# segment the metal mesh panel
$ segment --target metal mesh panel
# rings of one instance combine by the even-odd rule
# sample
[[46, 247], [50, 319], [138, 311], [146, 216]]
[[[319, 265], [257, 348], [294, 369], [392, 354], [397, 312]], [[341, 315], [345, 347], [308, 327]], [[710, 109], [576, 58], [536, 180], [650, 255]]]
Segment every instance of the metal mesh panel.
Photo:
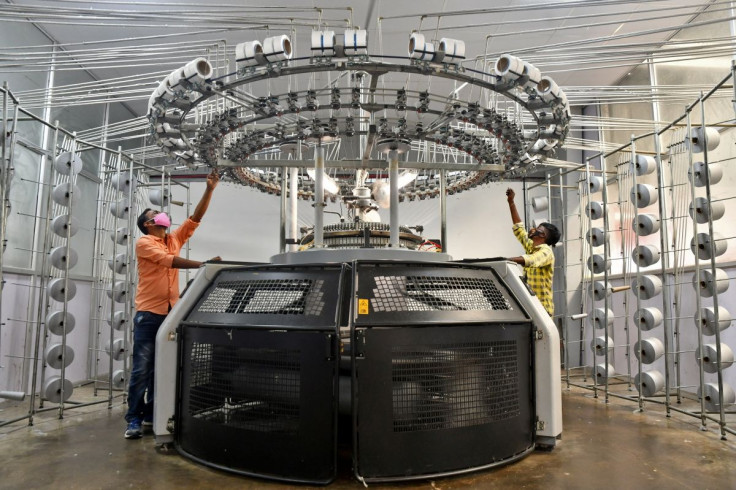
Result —
[[424, 311], [511, 310], [511, 305], [492, 280], [483, 278], [408, 276], [375, 276], [375, 284], [371, 305], [375, 312]]
[[194, 418], [223, 425], [261, 432], [283, 432], [295, 434], [298, 430], [298, 423], [300, 408], [300, 387], [301, 383], [300, 354], [299, 350], [257, 349], [223, 346], [194, 342], [189, 359], [191, 369], [188, 414]]
[[275, 314], [319, 316], [324, 308], [324, 280], [296, 279], [273, 279], [269, 280], [256, 280], [224, 281], [217, 284], [210, 292], [197, 311], [203, 313]]
[[393, 388], [392, 399], [394, 432], [404, 432], [426, 430], [439, 430], [475, 426], [511, 419], [520, 415], [517, 342], [512, 340], [468, 343], [410, 346], [393, 346], [392, 351], [392, 376]]

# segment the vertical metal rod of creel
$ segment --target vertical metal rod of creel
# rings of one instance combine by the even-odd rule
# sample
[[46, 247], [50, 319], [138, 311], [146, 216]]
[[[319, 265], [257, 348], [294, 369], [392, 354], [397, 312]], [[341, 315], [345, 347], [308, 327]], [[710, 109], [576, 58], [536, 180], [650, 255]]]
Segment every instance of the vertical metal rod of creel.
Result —
[[[631, 194], [634, 199], [634, 221], [637, 226], [637, 233], [635, 233], [635, 249], [638, 249], [640, 243], [638, 230], [639, 204], [637, 185], [636, 156], [636, 141], [633, 133], [631, 136], [631, 160], [629, 168], [632, 178], [632, 190]], [[639, 380], [637, 388], [638, 392], [638, 410], [643, 412], [642, 375], [642, 355], [638, 356], [637, 368], [639, 375]], [[636, 262], [636, 273], [637, 287], [635, 291], [637, 313], [641, 314], [641, 294], [640, 290], [641, 280], [641, 267], [638, 260]], [[640, 325], [637, 325], [637, 340], [639, 346], [642, 339]]]
[[442, 169], [440, 172], [440, 201], [441, 223], [441, 249], [443, 253], [448, 253], [447, 220], [447, 185], [446, 170]]
[[[0, 355], [2, 352], [1, 348], [2, 344], [2, 293], [4, 286], [3, 260], [5, 247], [4, 245], [6, 222], [5, 204], [6, 186], [6, 176], [9, 172], [9, 166], [7, 156], [7, 116], [8, 94], [8, 84], [4, 80], [3, 84], [2, 125], [2, 141], [0, 142], [2, 155], [2, 160], [0, 168], [0, 199], [3, 204], [3, 209], [0, 215]], [[2, 359], [0, 359], [0, 368], [2, 365]]]
[[[588, 234], [592, 233], [592, 214], [590, 211], [591, 198], [590, 197], [590, 185], [591, 179], [590, 164], [590, 160], [586, 158], [585, 171], [585, 176], [584, 191], [587, 198], [588, 208]], [[582, 246], [586, 246], [589, 253], [590, 267], [589, 296], [591, 299], [591, 309], [593, 305], [594, 282], [595, 276], [593, 264], [593, 253], [591, 241], [586, 238], [586, 236], [581, 234]], [[598, 398], [597, 387], [597, 382], [595, 370], [596, 357], [594, 353], [593, 358], [592, 372], [594, 397]], [[584, 321], [581, 327], [581, 353], [585, 353], [584, 342]], [[591, 337], [595, 337], [595, 331]], [[583, 267], [581, 262], [581, 268]]]
[[[46, 369], [48, 366], [44, 357], [41, 363], [41, 387], [46, 383]], [[41, 352], [45, 354], [49, 339], [48, 333], [46, 332], [41, 340]], [[69, 136], [65, 135], [59, 148], [61, 151], [65, 151], [69, 150], [68, 137]], [[43, 407], [43, 403], [47, 400], [45, 396], [41, 396], [40, 402], [38, 406], [40, 410]], [[49, 228], [49, 223], [47, 220], [45, 228], [45, 233], [51, 237], [51, 232]], [[48, 254], [51, 250], [50, 250], [54, 243], [49, 242], [49, 248], [43, 251], [44, 254]], [[44, 312], [48, 314], [48, 298], [47, 296]], [[61, 179], [57, 176], [55, 180], [59, 185]], [[47, 273], [51, 278], [51, 270], [49, 269]], [[46, 219], [51, 220], [50, 215]]]
[[[664, 311], [664, 331], [665, 369], [667, 374], [670, 364], [670, 353], [675, 371], [675, 380], [677, 403], [681, 402], [679, 331], [680, 311], [680, 285], [675, 274], [678, 269], [677, 254], [679, 253], [676, 246], [678, 216], [675, 208], [676, 192], [672, 161], [670, 161], [670, 179], [672, 198], [672, 232], [675, 239], [673, 243], [673, 254], [674, 266], [673, 270], [674, 298], [668, 284], [666, 272], [670, 268], [669, 237], [668, 230], [666, 226], [666, 196], [664, 184], [664, 171], [661, 160], [661, 137], [656, 121], [660, 120], [660, 105], [657, 97], [652, 97], [652, 106], [654, 125], [655, 158], [657, 162], [658, 188], [660, 218], [662, 225], [660, 229], [661, 259], [663, 290], [663, 302], [667, 304], [671, 315], [667, 316], [667, 310]], [[653, 60], [649, 58], [648, 63], [651, 84], [652, 96], [656, 95], [655, 88], [658, 84], [657, 75]], [[666, 374], [666, 401], [665, 405], [669, 416], [670, 400], [670, 376]], [[671, 306], [674, 300], [676, 311], [674, 316], [671, 312]], [[667, 328], [669, 319], [669, 331]]]
[[[112, 373], [114, 369], [113, 349], [114, 343], [114, 333], [115, 293], [116, 273], [114, 269], [111, 272], [111, 282], [110, 313], [110, 322], [108, 346], [109, 346], [108, 373]], [[122, 159], [122, 154], [121, 147], [118, 147], [115, 158], [116, 158], [115, 173], [118, 182], [120, 182]], [[113, 229], [119, 229], [119, 220], [116, 212], [113, 216]], [[117, 253], [117, 240], [113, 245], [111, 254], [114, 267], [114, 260]], [[119, 196], [117, 190], [113, 190], [113, 198], [114, 202], [119, 202]], [[112, 382], [108, 386], [108, 396], [112, 399]], [[163, 202], [163, 190], [162, 192], [162, 204]], [[124, 332], [124, 339], [127, 338]], [[131, 231], [129, 229], [129, 237]]]
[[[730, 5], [730, 10], [729, 12], [731, 21], [729, 23], [730, 34], [732, 39], [736, 38], [736, 1], [731, 0]], [[734, 51], [732, 55], [732, 60], [731, 75], [732, 85], [734, 93], [734, 97], [732, 101], [733, 106], [734, 114], [736, 114], [736, 51]]]
[[[68, 311], [68, 304], [69, 300], [68, 295], [69, 275], [71, 248], [71, 223], [66, 228], [66, 235], [64, 239], [64, 245], [66, 248], [67, 260], [65, 260], [63, 274], [64, 286], [64, 290], [62, 312], [62, 318], [66, 318]], [[61, 381], [59, 410], [58, 415], [59, 420], [63, 418], [65, 399], [65, 394], [66, 356], [67, 334], [66, 327], [62, 331], [61, 365], [60, 374]], [[77, 177], [70, 165], [69, 177], [68, 181], [71, 185], [69, 202], [67, 213], [71, 222], [74, 209], [74, 188], [76, 184]], [[76, 140], [76, 132], [74, 132], [71, 139], [69, 151], [73, 159], [77, 145]]]
[[[685, 144], [687, 151], [688, 163], [688, 168], [691, 176], [689, 180], [690, 186], [691, 205], [694, 205], [696, 197], [692, 145], [685, 143], [690, 136], [692, 131], [690, 110], [686, 108], [686, 132], [682, 144]], [[696, 289], [695, 295], [696, 307], [696, 314], [695, 314], [697, 333], [698, 352], [702, 357], [703, 347], [702, 316], [702, 302], [700, 292]], [[704, 396], [699, 396], [700, 410], [701, 430], [705, 430], [707, 423], [705, 400]], [[701, 388], [701, 394], [705, 384], [705, 376], [704, 365], [702, 361], [699, 364], [699, 385]], [[699, 254], [694, 252], [694, 278], [700, 278], [700, 265]], [[693, 207], [692, 224], [693, 237], [697, 237], [698, 232], [697, 217]], [[721, 327], [716, 323], [716, 328]]]
[[[297, 206], [298, 196], [298, 180], [299, 168], [289, 168], [289, 202], [290, 232], [289, 234], [291, 239], [296, 239], [298, 232], [298, 210]], [[292, 252], [297, 250], [297, 244], [293, 244], [289, 247]]]
[[[99, 386], [99, 359], [98, 355], [100, 326], [102, 318], [102, 309], [100, 305], [98, 277], [101, 277], [103, 264], [101, 260], [105, 234], [104, 230], [105, 194], [105, 178], [107, 174], [105, 170], [105, 156], [108, 152], [103, 150], [100, 154], [98, 176], [100, 180], [97, 192], [97, 211], [95, 229], [95, 237], [92, 267], [92, 282], [90, 304], [90, 344], [92, 348], [89, 356], [93, 381], [93, 395], [97, 397]], [[113, 244], [117, 238], [117, 230], [112, 230]]]
[[[735, 60], [732, 61], [731, 74], [732, 85], [734, 93], [733, 105], [734, 112], [736, 115], [736, 59]], [[732, 7], [732, 20], [731, 24], [732, 34], [732, 38], [736, 36], [736, 7]], [[736, 2], [732, 2], [733, 6]], [[736, 54], [735, 52], [734, 57], [736, 58]]]
[[560, 225], [559, 230], [563, 241], [560, 248], [561, 261], [562, 265], [561, 270], [562, 278], [561, 282], [563, 290], [560, 318], [561, 345], [563, 350], [562, 357], [566, 370], [569, 370], [567, 354], [567, 323], [568, 299], [567, 276], [567, 260], [565, 235], [567, 210], [566, 212], [566, 200], [565, 196], [566, 190], [563, 177], [562, 170], [558, 171], [560, 214]]
[[[10, 146], [6, 150], [5, 155], [7, 159], [3, 158], [1, 173], [2, 182], [2, 209], [0, 213], [0, 308], [2, 304], [2, 292], [4, 288], [3, 262], [2, 261], [6, 244], [6, 237], [7, 215], [9, 204], [10, 172], [14, 164], [14, 158], [19, 104], [15, 102], [12, 126], [10, 137]], [[7, 132], [4, 118], [2, 139], [5, 143]], [[0, 339], [2, 338], [2, 324], [3, 326], [1, 307], [0, 309]], [[0, 370], [2, 367], [2, 358], [0, 358]], [[5, 113], [2, 117], [5, 118]]]
[[[8, 216], [8, 211], [10, 204], [9, 196], [10, 192], [11, 179], [10, 174], [14, 164], [15, 145], [17, 140], [17, 128], [19, 108], [19, 104], [15, 102], [13, 110], [13, 116], [11, 128], [9, 132], [10, 136], [9, 147], [6, 148], [6, 157], [3, 161], [2, 176], [2, 207], [0, 211], [0, 295], [4, 287], [4, 278], [2, 274], [3, 266], [2, 260], [6, 243], [6, 232]], [[4, 133], [2, 137], [4, 143], [7, 134], [6, 127], [3, 127]], [[0, 316], [0, 334], [1, 332], [2, 320]], [[3, 304], [0, 297], [0, 305]]]
[[[714, 318], [715, 322], [715, 333], [717, 376], [719, 395], [719, 423], [721, 434], [721, 439], [726, 439], [726, 433], [725, 428], [726, 426], [723, 385], [724, 387], [723, 375], [720, 326], [719, 309], [719, 301], [717, 289], [718, 283], [716, 273], [717, 269], [716, 262], [716, 246], [714, 236], [712, 213], [708, 213], [708, 234], [710, 238], [710, 265], [712, 276]], [[708, 154], [708, 150], [707, 146], [708, 142], [706, 131], [705, 101], [702, 91], [700, 97], [701, 119], [701, 125], [702, 137], [700, 142], [703, 148], [703, 161], [705, 169], [705, 184], [706, 200], [710, 204], [712, 200]], [[701, 396], [705, 396], [704, 387], [701, 387]], [[698, 236], [693, 236], [696, 241]]]
[[[98, 393], [98, 365], [99, 331], [102, 312], [99, 308], [99, 291], [95, 284], [101, 264], [99, 259], [105, 236], [105, 233], [100, 231], [102, 221], [101, 214], [104, 210], [102, 205], [104, 197], [104, 173], [106, 150], [100, 150], [98, 162], [98, 176], [101, 182], [97, 187], [97, 200], [96, 221], [93, 229], [94, 233], [92, 269], [92, 286], [90, 292], [90, 321], [88, 337], [88, 345], [92, 346], [88, 360], [88, 372], [92, 374], [93, 393], [96, 397]], [[109, 102], [103, 106], [103, 117], [102, 134], [100, 143], [102, 147], [106, 147], [108, 142], [108, 133], [110, 106]], [[115, 238], [116, 231], [113, 231], [113, 238]]]
[[[6, 160], [7, 156], [7, 143], [6, 139], [7, 131], [7, 117], [8, 95], [8, 85], [6, 81], [3, 82], [2, 123], [2, 140], [0, 141], [0, 145], [2, 157], [2, 168], [0, 169], [3, 173], [3, 178], [5, 173]], [[5, 186], [0, 178], [0, 195], [4, 195]]]
[[[652, 106], [654, 125], [654, 132], [655, 158], [657, 165], [658, 191], [658, 206], [662, 225], [660, 229], [660, 239], [662, 282], [662, 294], [664, 322], [663, 321], [664, 339], [665, 374], [665, 409], [669, 417], [671, 404], [670, 395], [671, 377], [670, 370], [670, 357], [673, 350], [671, 344], [673, 337], [673, 316], [671, 310], [672, 297], [667, 277], [667, 272], [670, 267], [669, 239], [668, 228], [665, 224], [667, 220], [667, 197], [665, 190], [664, 170], [661, 158], [661, 146], [660, 135], [657, 122], [660, 118], [659, 104], [656, 97], [653, 97]], [[648, 64], [653, 96], [655, 91], [654, 86], [658, 85], [653, 59], [649, 59]], [[676, 225], [676, 218], [673, 212], [672, 225], [674, 229]], [[679, 382], [674, 383], [679, 386]]]
[[325, 163], [325, 148], [319, 143], [315, 148], [315, 169], [314, 220], [314, 248], [316, 249], [324, 247], [324, 231], [323, 227], [324, 209], [325, 205], [324, 200], [324, 180], [323, 182]]
[[672, 236], [673, 262], [672, 271], [674, 295], [673, 297], [674, 313], [673, 340], [673, 362], [675, 370], [675, 385], [676, 403], [682, 403], [681, 358], [681, 344], [680, 325], [682, 313], [682, 284], [680, 280], [680, 275], [683, 265], [680, 260], [682, 256], [678, 242], [678, 237], [681, 233], [679, 229], [679, 220], [681, 216], [681, 211], [678, 207], [682, 192], [681, 186], [676, 185], [675, 166], [675, 152], [670, 151], [669, 173], [672, 198], [670, 211], [672, 218]]
[[[38, 364], [41, 339], [45, 322], [44, 317], [47, 309], [48, 301], [48, 295], [44, 294], [46, 290], [48, 275], [46, 271], [47, 266], [49, 239], [48, 226], [50, 218], [51, 208], [51, 190], [54, 179], [54, 168], [53, 164], [58, 141], [59, 132], [58, 119], [54, 123], [54, 133], [52, 145], [47, 154], [47, 164], [49, 169], [48, 176], [48, 191], [45, 196], [46, 201], [44, 235], [43, 244], [41, 250], [41, 266], [39, 272], [39, 289], [38, 306], [36, 318], [36, 327], [34, 353], [32, 357], [33, 366], [31, 380], [30, 404], [29, 413], [29, 425], [33, 425], [33, 416], [35, 412], [35, 401], [38, 383]], [[66, 318], [63, 318], [64, 326], [66, 330], [67, 323]]]
[[[603, 221], [604, 238], [603, 240], [604, 262], [604, 284], [607, 291], [609, 283], [609, 269], [608, 265], [610, 256], [609, 243], [609, 224], [608, 201], [607, 170], [605, 158], [602, 154], [600, 158], [601, 165], [602, 179]], [[608, 323], [609, 317], [609, 309], [611, 298], [608, 294], [604, 294], [604, 344], [605, 348], [604, 356], [604, 360], [606, 372], [605, 385], [605, 402], [609, 403], [609, 380], [612, 374], [608, 372], [610, 354], [609, 353], [609, 327]], [[610, 336], [613, 337], [613, 331]]]
[[[123, 328], [124, 336], [126, 339], [131, 337], [132, 329], [132, 313], [134, 309], [133, 299], [135, 295], [136, 278], [135, 274], [133, 246], [132, 233], [133, 228], [136, 222], [136, 198], [135, 194], [137, 186], [135, 186], [136, 180], [134, 173], [134, 159], [128, 158], [128, 176], [130, 183], [128, 190], [128, 196], [129, 210], [126, 228], [127, 226], [129, 233], [129, 239], [125, 242], [126, 268], [125, 266], [126, 290], [124, 307], [126, 322]], [[123, 371], [125, 380], [129, 380], [129, 369], [128, 365], [130, 358], [127, 354], [129, 352], [128, 345], [124, 345], [126, 354], [123, 359]], [[109, 372], [109, 385], [112, 386], [113, 382], [113, 371]], [[172, 188], [170, 179], [167, 185], [170, 193]], [[187, 275], [186, 279], [188, 284], [189, 277]], [[169, 207], [171, 204], [171, 199], [169, 199]], [[188, 247], [189, 240], [187, 240], [186, 245]], [[188, 248], [187, 247], [187, 258], [188, 260]], [[185, 219], [189, 217], [188, 213]], [[112, 396], [112, 390], [109, 395]]]
[[286, 238], [287, 216], [287, 191], [288, 187], [287, 176], [287, 167], [281, 167], [281, 174], [280, 205], [280, 215], [279, 238], [279, 249], [282, 254], [286, 252]]
[[[5, 176], [8, 172], [7, 155], [7, 137], [7, 117], [8, 95], [8, 85], [6, 81], [3, 82], [2, 125], [2, 139], [0, 142], [2, 162], [0, 164], [0, 198], [4, 203], [4, 198], [6, 189], [5, 180]], [[2, 239], [0, 239], [0, 326], [2, 323], [2, 315], [1, 313], [2, 299], [1, 295], [4, 288], [3, 260], [5, 247], [3, 246], [5, 223], [3, 219], [0, 223], [0, 234], [2, 234]], [[1, 326], [0, 327], [0, 347], [2, 343]], [[2, 212], [1, 220], [6, 215]], [[0, 358], [0, 366], [2, 361]]]
[[[621, 237], [621, 250], [620, 254], [622, 262], [622, 276], [625, 285], [628, 273], [627, 263], [624, 244], [628, 243], [628, 233], [632, 231], [631, 223], [626, 223], [624, 209], [625, 197], [625, 192], [621, 191], [626, 187], [622, 184], [621, 173], [621, 167], [623, 167], [625, 176], [626, 169], [626, 165], [618, 165], [616, 173], [616, 184], [618, 192], [619, 220], [619, 225]], [[625, 345], [630, 347], [631, 341], [631, 336], [629, 323], [630, 321], [630, 307], [627, 293], [622, 300], [624, 307], [624, 321]], [[631, 389], [632, 383], [632, 376], [631, 355], [626, 355], [627, 364], [628, 388]], [[604, 180], [606, 179], [604, 174]]]
[[395, 149], [388, 152], [389, 166], [390, 200], [390, 239], [389, 246], [393, 248], [399, 248], [399, 212], [398, 208], [399, 200], [398, 174], [399, 168], [398, 153]]
[[[586, 279], [585, 268], [585, 238], [584, 221], [582, 215], [585, 209], [589, 209], [590, 202], [589, 193], [583, 192], [583, 186], [587, 186], [587, 182], [578, 177], [578, 192], [580, 200], [579, 205], [581, 209], [579, 223], [579, 261], [581, 273], [580, 294], [581, 292], [580, 309], [581, 314], [586, 313], [586, 299], [584, 283]], [[584, 352], [583, 347], [585, 319], [581, 317], [580, 324], [578, 350], [579, 354], [578, 365], [583, 367], [583, 376], [584, 382], [587, 381], [587, 375], [584, 367], [583, 356]], [[589, 215], [588, 217], [588, 223], [591, 222]], [[586, 205], [582, 204], [585, 199]]]
[[[552, 223], [552, 210], [551, 187], [551, 174], [546, 173], [546, 184], [547, 210], [547, 222]], [[554, 279], [552, 285], [553, 289], [552, 294], [553, 306], [554, 304]], [[557, 324], [555, 319], [559, 313], [558, 311], [557, 315], [552, 316], [553, 323]], [[554, 255], [554, 249], [553, 252]], [[554, 268], [553, 271], [554, 274]]]
[[671, 409], [670, 390], [671, 383], [670, 360], [672, 352], [671, 344], [673, 315], [671, 309], [671, 296], [670, 287], [667, 278], [667, 272], [669, 268], [669, 240], [668, 229], [666, 225], [667, 216], [664, 171], [661, 158], [660, 140], [656, 122], [655, 123], [654, 141], [658, 183], [658, 205], [661, 225], [660, 230], [660, 239], [662, 286], [662, 299], [664, 320], [663, 325], [664, 334], [665, 380], [665, 403], [666, 415], [670, 416]]

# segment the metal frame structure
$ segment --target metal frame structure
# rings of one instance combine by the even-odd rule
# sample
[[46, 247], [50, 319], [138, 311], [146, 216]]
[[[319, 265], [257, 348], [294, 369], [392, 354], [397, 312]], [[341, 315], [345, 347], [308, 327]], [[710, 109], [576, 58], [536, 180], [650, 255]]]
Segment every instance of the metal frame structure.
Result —
[[[189, 211], [189, 188], [187, 184], [171, 181], [169, 171], [152, 167], [129, 156], [119, 148], [115, 150], [80, 139], [56, 123], [50, 124], [23, 107], [5, 85], [2, 90], [4, 110], [7, 115], [9, 102], [13, 104], [13, 119], [1, 122], [3, 129], [9, 126], [10, 140], [2, 139], [2, 187], [0, 194], [7, 200], [19, 117], [54, 132], [49, 141], [49, 150], [42, 149], [42, 167], [37, 215], [31, 217], [38, 222], [36, 238], [39, 250], [31, 250], [33, 268], [29, 271], [32, 281], [26, 319], [12, 319], [26, 325], [24, 365], [31, 365], [22, 381], [29, 393], [29, 409], [27, 414], [13, 419], [0, 421], [0, 426], [26, 420], [32, 425], [36, 413], [55, 410], [62, 419], [65, 410], [104, 403], [111, 407], [114, 399], [124, 394], [129, 369], [127, 352], [132, 341], [131, 321], [134, 295], [126, 293], [136, 284], [136, 272], [133, 266], [133, 242], [131, 238], [135, 224], [135, 210], [146, 206], [150, 175], [160, 174], [164, 176], [156, 185], [163, 196], [173, 184], [184, 186], [187, 196], [186, 207]], [[85, 277], [70, 277], [73, 251], [69, 240], [78, 224], [76, 218], [69, 218], [61, 232], [52, 225], [52, 217], [73, 216], [75, 181], [80, 168], [70, 168], [79, 162], [69, 162], [70, 171], [66, 175], [54, 170], [60, 158], [77, 159], [80, 153], [94, 149], [100, 151], [100, 184], [97, 198], [98, 210], [94, 233], [95, 240], [91, 280], [89, 358], [87, 377], [81, 384], [93, 383], [95, 397], [101, 389], [107, 393], [102, 400], [83, 403], [69, 399], [74, 386], [65, 378], [65, 370], [71, 361], [65, 357], [73, 354], [67, 343], [67, 334], [73, 327], [74, 319], [68, 309], [70, 283]], [[63, 320], [53, 319], [48, 292], [50, 278], [62, 282], [62, 297], [55, 308]], [[47, 357], [51, 348], [59, 352], [60, 375], [49, 377]], [[54, 200], [51, 189], [69, 184], [70, 188], [67, 194], [68, 203], [63, 205]], [[60, 339], [59, 346], [49, 344], [48, 322], [53, 320]], [[27, 393], [24, 389], [17, 392], [0, 391], [0, 397], [23, 401]], [[122, 332], [119, 361], [114, 361], [116, 324]], [[122, 204], [121, 199], [129, 204], [119, 217], [113, 214], [114, 203]], [[52, 406], [44, 406], [49, 400], [44, 388], [55, 382]], [[63, 259], [63, 264], [52, 267], [49, 253], [53, 251]], [[125, 286], [117, 302], [114, 289], [104, 287], [112, 284], [114, 277], [116, 285]], [[6, 205], [1, 216], [0, 236], [5, 233], [7, 218]], [[106, 369], [100, 372], [101, 354], [109, 356], [109, 364], [104, 362]], [[0, 279], [4, 270], [0, 253]], [[170, 200], [166, 199], [165, 206], [170, 206]], [[120, 185], [125, 180], [130, 185]], [[188, 245], [184, 252], [188, 257]]]
[[[594, 254], [590, 238], [594, 229], [591, 213], [591, 191], [602, 192], [602, 213], [594, 218], [603, 218], [601, 268], [593, 269], [581, 285], [581, 313], [566, 316], [566, 352], [578, 341], [570, 341], [571, 331], [580, 320], [581, 373], [574, 373], [569, 366], [565, 375], [567, 384], [591, 389], [597, 398], [601, 389], [606, 401], [612, 396], [635, 402], [641, 411], [654, 404], [662, 405], [668, 417], [672, 411], [699, 418], [704, 431], [708, 421], [715, 422], [721, 437], [736, 433], [732, 395], [733, 391], [724, 381], [723, 371], [732, 365], [724, 353], [732, 350], [721, 342], [721, 330], [728, 327], [730, 319], [723, 323], [718, 316], [728, 312], [719, 307], [719, 295], [724, 293], [717, 257], [726, 248], [717, 244], [735, 237], [719, 237], [714, 231], [712, 188], [708, 154], [713, 125], [707, 123], [705, 106], [707, 99], [736, 77], [736, 63], [730, 73], [699, 99], [686, 107], [682, 115], [663, 127], [642, 135], [632, 136], [630, 142], [611, 151], [597, 153], [587, 158], [584, 166], [569, 173], [579, 173], [581, 189], [580, 210], [588, 209], [588, 220], [582, 220], [579, 237], [566, 237], [565, 245], [580, 240], [581, 263], [587, 255], [592, 266]], [[647, 196], [647, 205], [657, 203], [659, 225], [657, 259], [649, 263], [641, 263], [640, 235], [640, 220], [646, 217], [639, 212], [642, 196]], [[585, 341], [589, 332], [585, 318], [601, 323], [603, 334], [600, 352], [604, 360], [604, 365], [594, 366], [583, 356]], [[656, 173], [656, 195], [641, 194], [639, 165], [647, 158], [651, 159]], [[610, 273], [611, 254], [608, 238], [609, 234], [621, 234], [622, 275], [614, 278]], [[682, 380], [682, 365], [688, 362], [683, 354], [696, 354], [698, 384], [686, 386]], [[700, 186], [705, 188], [705, 202], [710, 203], [699, 218], [696, 206], [695, 152], [700, 154]], [[661, 327], [655, 337], [643, 338], [642, 331], [658, 327], [645, 327], [646, 310], [653, 310], [661, 316]], [[695, 316], [682, 316], [688, 306], [682, 297], [681, 285], [687, 287], [695, 284]], [[685, 343], [682, 320], [695, 320], [697, 338], [694, 347]], [[621, 302], [622, 314], [611, 300], [611, 292], [630, 290], [628, 285], [613, 287], [613, 281], [622, 280], [627, 284], [631, 278], [631, 290]], [[716, 344], [710, 346], [715, 358], [707, 359], [703, 329], [707, 324]], [[637, 150], [637, 142], [653, 137], [655, 152], [651, 154]], [[596, 184], [591, 161], [599, 157], [605, 178]], [[611, 373], [610, 356], [619, 360], [626, 356], [627, 367]], [[703, 288], [708, 291], [703, 296], [712, 296], [712, 308], [706, 312], [700, 292]], [[609, 218], [615, 210], [620, 214], [620, 228], [613, 229]], [[698, 222], [707, 225], [706, 240], [698, 241]], [[606, 190], [612, 184], [618, 189], [618, 199], [610, 200]], [[647, 366], [657, 360], [663, 365], [664, 373], [654, 372]], [[667, 136], [671, 139], [667, 154], [661, 150], [660, 139]], [[615, 172], [607, 170], [606, 159], [618, 157]], [[594, 310], [585, 304], [597, 300], [603, 301], [603, 310]], [[684, 267], [684, 256], [694, 252], [694, 266]], [[697, 126], [691, 125], [691, 115], [696, 110], [701, 121]], [[636, 304], [636, 313], [630, 317], [629, 302], [632, 298]], [[693, 243], [685, 244], [687, 229], [693, 233]], [[625, 266], [630, 259], [636, 264], [634, 271], [628, 271]], [[625, 393], [632, 386], [638, 390], [638, 396]], [[635, 343], [631, 342], [631, 328], [636, 328]], [[625, 197], [631, 187], [631, 203], [626, 203]], [[632, 369], [631, 356], [637, 357], [637, 365]], [[634, 248], [629, 250], [633, 226]], [[595, 376], [593, 384], [586, 381], [589, 374]], [[598, 278], [604, 280], [597, 289], [594, 284]], [[707, 265], [703, 268], [702, 256], [707, 257]], [[687, 198], [691, 204], [690, 217], [688, 213]], [[624, 342], [616, 334], [626, 335]], [[708, 384], [707, 377], [716, 379]], [[651, 282], [661, 287], [649, 287]], [[565, 260], [564, 268], [571, 266]]]

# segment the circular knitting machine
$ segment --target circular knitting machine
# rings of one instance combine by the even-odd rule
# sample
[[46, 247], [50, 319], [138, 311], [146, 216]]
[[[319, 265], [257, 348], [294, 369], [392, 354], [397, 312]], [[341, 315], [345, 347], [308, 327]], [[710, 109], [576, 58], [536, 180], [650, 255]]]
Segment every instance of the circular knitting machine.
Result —
[[[435, 477], [489, 468], [519, 459], [541, 444], [551, 448], [562, 431], [559, 386], [559, 352], [556, 327], [520, 279], [516, 266], [503, 260], [455, 261], [440, 250], [423, 251], [422, 225], [409, 227], [399, 225], [399, 202], [437, 198], [441, 201], [443, 239], [445, 234], [444, 198], [489, 182], [519, 178], [537, 169], [565, 140], [571, 115], [567, 98], [554, 81], [529, 63], [505, 54], [481, 71], [464, 66], [465, 44], [446, 37], [434, 43], [415, 31], [408, 40], [408, 56], [370, 55], [366, 30], [350, 29], [339, 35], [332, 31], [312, 31], [310, 57], [296, 58], [290, 37], [282, 35], [236, 45], [237, 72], [215, 77], [207, 59], [199, 58], [166, 76], [151, 97], [148, 110], [153, 134], [164, 151], [191, 168], [216, 168], [224, 179], [281, 197], [282, 208], [298, 199], [314, 201], [314, 226], [282, 234], [282, 251], [265, 264], [210, 263], [201, 269], [162, 327], [157, 340], [155, 432], [157, 443], [173, 442], [181, 453], [204, 464], [238, 473], [286, 481], [328, 483], [336, 477], [338, 445], [350, 446], [354, 474], [363, 481], [388, 481]], [[349, 211], [347, 221], [324, 225], [326, 201], [341, 201]], [[389, 223], [381, 222], [379, 208], [389, 209]]]

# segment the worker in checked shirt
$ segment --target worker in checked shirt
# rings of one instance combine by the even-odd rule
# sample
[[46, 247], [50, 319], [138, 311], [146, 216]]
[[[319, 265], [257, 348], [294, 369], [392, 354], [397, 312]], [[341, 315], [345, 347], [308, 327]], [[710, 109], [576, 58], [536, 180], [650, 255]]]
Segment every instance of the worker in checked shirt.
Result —
[[515, 192], [509, 187], [506, 192], [513, 225], [513, 233], [525, 249], [525, 255], [514, 257], [507, 259], [524, 267], [527, 283], [538, 298], [547, 312], [552, 317], [554, 313], [553, 293], [554, 255], [552, 248], [559, 240], [560, 233], [557, 227], [550, 223], [543, 223], [527, 232], [514, 203]]
[[[136, 254], [138, 265], [138, 284], [135, 301], [133, 360], [128, 393], [129, 408], [125, 417], [127, 424], [125, 439], [139, 439], [142, 435], [142, 425], [152, 424], [155, 353], [155, 342], [157, 331], [178, 299], [179, 295], [179, 282], [178, 269], [197, 269], [204, 263], [179, 257], [179, 253], [184, 244], [194, 233], [209, 206], [212, 194], [219, 181], [218, 173], [214, 171], [207, 176], [206, 189], [193, 214], [176, 229], [167, 234], [171, 221], [165, 213], [150, 209], [143, 210], [137, 221], [137, 225], [143, 235], [136, 241]], [[220, 260], [219, 256], [209, 260]]]

